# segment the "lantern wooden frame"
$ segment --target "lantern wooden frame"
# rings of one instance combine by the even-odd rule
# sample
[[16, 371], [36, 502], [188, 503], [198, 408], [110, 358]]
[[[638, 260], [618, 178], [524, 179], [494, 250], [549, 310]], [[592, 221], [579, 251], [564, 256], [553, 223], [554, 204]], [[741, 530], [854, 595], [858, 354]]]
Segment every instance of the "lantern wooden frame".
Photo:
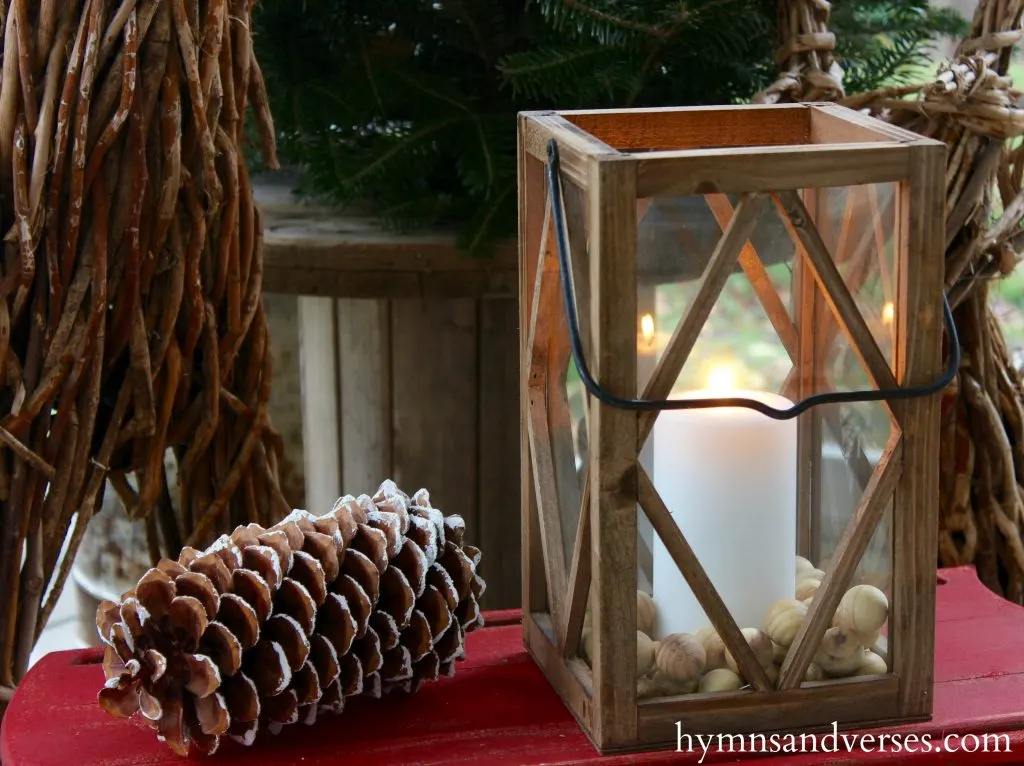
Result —
[[[697, 335], [717, 294], [711, 287], [726, 260], [756, 278], [764, 269], [747, 243], [753, 204], [769, 194], [786, 214], [802, 247], [800, 265], [816, 282], [867, 371], [878, 387], [926, 385], [941, 374], [945, 146], [833, 104], [524, 113], [519, 122], [523, 591], [524, 635], [528, 650], [599, 750], [607, 752], [676, 744], [677, 722], [690, 734], [819, 730], [831, 726], [889, 724], [929, 718], [932, 707], [938, 488], [939, 395], [888, 403], [895, 432], [843, 537], [774, 689], [637, 459], [656, 415], [612, 408], [590, 398], [588, 474], [571, 561], [563, 553], [557, 509], [552, 423], [565, 416], [549, 409], [547, 391], [554, 368], [568, 359], [568, 344], [551, 341], [565, 320], [545, 173], [549, 140], [557, 140], [562, 174], [582, 189], [588, 200], [589, 306], [588, 364], [603, 389], [621, 397], [665, 398]], [[636, 547], [622, 542], [637, 538], [636, 503], [642, 508], [754, 688], [732, 693], [638, 700], [635, 689]], [[637, 201], [641, 198], [706, 194], [724, 233], [704, 273], [702, 287], [644, 392], [636, 392]], [[895, 275], [897, 315], [893, 366], [879, 352], [802, 202], [801, 189], [897, 182]], [[889, 673], [883, 676], [801, 684], [805, 671], [889, 499], [893, 506]], [[750, 281], [799, 371], [802, 356], [800, 328], [811, 317], [800, 304], [792, 318], [769, 284], [765, 290]], [[592, 611], [592, 668], [577, 657], [588, 592]], [[734, 211], [724, 193], [743, 195]]]

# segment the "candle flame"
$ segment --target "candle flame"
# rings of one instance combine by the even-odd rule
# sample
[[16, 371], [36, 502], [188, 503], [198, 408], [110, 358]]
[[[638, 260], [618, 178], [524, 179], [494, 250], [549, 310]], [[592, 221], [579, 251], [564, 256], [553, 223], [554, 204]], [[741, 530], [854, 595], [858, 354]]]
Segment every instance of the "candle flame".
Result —
[[648, 343], [654, 338], [655, 330], [654, 317], [649, 313], [645, 313], [641, 318], [641, 332], [644, 341]]
[[894, 304], [891, 302], [887, 302], [884, 306], [882, 312], [882, 322], [888, 325], [893, 323], [895, 313]]
[[737, 389], [735, 371], [729, 367], [723, 366], [719, 366], [712, 369], [708, 377], [708, 388], [714, 391], [728, 391]]

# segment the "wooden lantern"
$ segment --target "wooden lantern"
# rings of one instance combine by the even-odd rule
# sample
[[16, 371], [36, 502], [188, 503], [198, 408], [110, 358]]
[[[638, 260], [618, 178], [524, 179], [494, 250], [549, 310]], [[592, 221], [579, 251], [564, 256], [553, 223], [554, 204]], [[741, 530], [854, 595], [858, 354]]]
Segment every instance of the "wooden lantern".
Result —
[[[677, 745], [680, 734], [801, 732], [922, 720], [931, 715], [937, 534], [939, 404], [942, 357], [945, 146], [832, 104], [525, 113], [519, 123], [523, 576], [524, 634], [530, 653], [601, 752]], [[698, 449], [660, 450], [651, 435], [666, 412], [612, 406], [582, 385], [573, 357], [556, 242], [571, 255], [571, 291], [578, 309], [581, 352], [602, 391], [624, 400], [661, 400], [687, 395], [723, 346], [727, 357], [740, 357], [752, 387], [798, 401], [831, 392], [934, 387], [928, 395], [813, 407], [793, 419], [792, 526], [780, 538], [792, 570], [754, 571], [752, 560], [776, 560], [749, 546], [732, 551], [732, 539], [707, 539], [716, 524], [742, 538], [749, 522], [761, 524], [776, 494], [764, 495], [765, 508], [718, 508], [709, 497], [749, 483], [761, 464], [710, 465], [711, 473], [733, 479], [704, 485], [701, 509], [687, 508], [689, 484], [666, 491], [676, 467], [700, 484], [700, 474], [673, 460], [707, 459]], [[784, 581], [798, 618], [787, 646], [767, 625], [736, 617], [743, 595], [730, 578], [757, 588]], [[856, 663], [838, 661], [827, 641], [854, 630], [848, 623], [853, 589], [865, 598], [884, 593], [882, 632], [856, 636]], [[657, 625], [670, 625], [687, 598], [702, 609], [705, 622], [668, 641]], [[709, 691], [708, 672], [722, 665], [723, 646], [740, 681], [734, 691]], [[701, 646], [702, 665], [676, 672], [667, 645]], [[558, 157], [556, 205], [552, 204], [547, 171], [552, 140]], [[651, 664], [637, 625], [655, 634], [658, 664]], [[654, 628], [646, 624], [651, 587], [658, 616]], [[703, 438], [687, 425], [677, 443]], [[689, 588], [688, 595], [669, 589], [673, 575]], [[766, 661], [760, 642], [768, 633], [773, 660]], [[733, 439], [736, 455], [745, 452], [747, 439]], [[764, 321], [754, 331], [746, 325], [755, 314]], [[779, 353], [764, 354], [769, 334]]]

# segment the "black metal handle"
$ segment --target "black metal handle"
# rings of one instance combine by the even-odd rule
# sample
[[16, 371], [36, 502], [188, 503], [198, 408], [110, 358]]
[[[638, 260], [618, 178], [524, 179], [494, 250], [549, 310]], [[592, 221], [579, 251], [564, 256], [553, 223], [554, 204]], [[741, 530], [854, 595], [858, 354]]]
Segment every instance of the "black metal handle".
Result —
[[902, 400], [924, 397], [940, 392], [954, 380], [961, 362], [961, 350], [951, 307], [947, 296], [943, 294], [943, 314], [949, 337], [949, 363], [944, 374], [929, 384], [917, 387], [823, 393], [805, 398], [787, 409], [776, 409], [756, 400], [744, 398], [707, 398], [654, 400], [622, 398], [605, 391], [592, 376], [583, 353], [579, 327], [578, 312], [571, 280], [572, 269], [568, 252], [565, 218], [562, 214], [560, 164], [557, 142], [553, 139], [549, 141], [547, 175], [564, 303], [567, 318], [572, 356], [584, 385], [590, 394], [603, 403], [616, 408], [637, 411], [704, 409], [728, 407], [747, 408], [777, 420], [791, 419], [816, 406], [845, 403]]

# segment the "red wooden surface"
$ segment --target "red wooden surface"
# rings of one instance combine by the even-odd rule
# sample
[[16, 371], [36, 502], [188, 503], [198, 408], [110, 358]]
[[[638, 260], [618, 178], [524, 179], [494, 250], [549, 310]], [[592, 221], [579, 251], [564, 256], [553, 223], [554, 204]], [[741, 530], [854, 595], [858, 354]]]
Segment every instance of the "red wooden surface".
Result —
[[[262, 738], [250, 749], [227, 742], [209, 763], [244, 763], [248, 766], [370, 764], [374, 766], [451, 764], [564, 765], [622, 766], [626, 764], [721, 763], [753, 758], [726, 752], [666, 752], [599, 758], [524, 650], [516, 614], [491, 612], [489, 627], [469, 636], [468, 657], [454, 678], [427, 685], [415, 696], [351, 703], [342, 716], [322, 718], [314, 727], [290, 726], [279, 736]], [[968, 568], [942, 571], [938, 593], [935, 716], [930, 722], [885, 732], [931, 736], [933, 743], [942, 746], [944, 736], [1004, 732], [1010, 736], [1010, 751], [978, 753], [923, 751], [921, 744], [912, 743], [916, 752], [880, 752], [876, 743], [866, 752], [758, 755], [759, 764], [884, 763], [915, 764], [969, 764], [1024, 763], [1024, 609], [1002, 601], [982, 587]], [[146, 766], [194, 763], [174, 756], [147, 728], [106, 716], [94, 702], [103, 677], [96, 651], [52, 653], [36, 665], [21, 684], [6, 714], [0, 736], [0, 758], [5, 766]]]

